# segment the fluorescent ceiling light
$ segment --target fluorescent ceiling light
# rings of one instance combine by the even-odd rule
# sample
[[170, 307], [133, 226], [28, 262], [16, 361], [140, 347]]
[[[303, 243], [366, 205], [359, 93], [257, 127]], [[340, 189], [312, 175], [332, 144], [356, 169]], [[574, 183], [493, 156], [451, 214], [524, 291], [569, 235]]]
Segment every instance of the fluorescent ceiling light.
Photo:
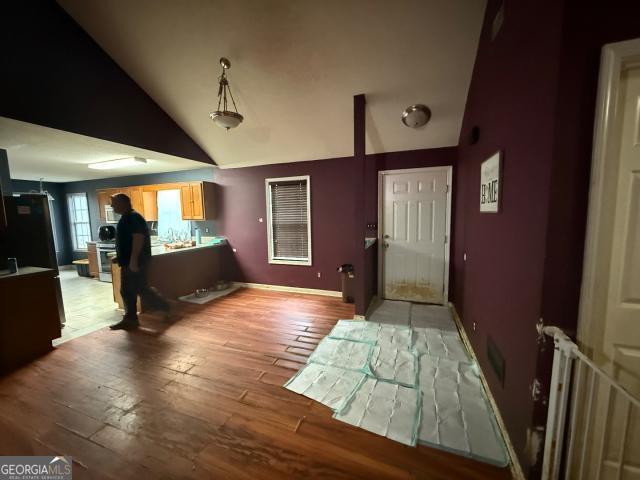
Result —
[[127, 158], [117, 159], [99, 162], [88, 164], [88, 168], [93, 169], [102, 170], [119, 168], [139, 165], [146, 164], [147, 160], [143, 158], [137, 157], [129, 157]]

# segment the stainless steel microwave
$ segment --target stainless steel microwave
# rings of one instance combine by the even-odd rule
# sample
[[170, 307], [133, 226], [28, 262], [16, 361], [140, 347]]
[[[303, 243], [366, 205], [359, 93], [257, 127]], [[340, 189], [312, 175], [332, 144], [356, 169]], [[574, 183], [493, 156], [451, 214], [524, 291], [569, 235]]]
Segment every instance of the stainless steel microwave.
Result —
[[112, 206], [110, 205], [105, 205], [105, 219], [106, 223], [117, 223], [119, 220], [121, 216], [114, 211]]

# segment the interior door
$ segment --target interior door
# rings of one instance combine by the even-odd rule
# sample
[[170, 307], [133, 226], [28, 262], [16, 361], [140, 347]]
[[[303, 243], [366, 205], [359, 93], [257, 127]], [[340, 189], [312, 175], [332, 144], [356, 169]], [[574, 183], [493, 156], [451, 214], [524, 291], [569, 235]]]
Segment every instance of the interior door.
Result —
[[[618, 103], [619, 121], [611, 134], [611, 140], [618, 142], [618, 148], [606, 158], [606, 169], [614, 176], [610, 187], [604, 191], [601, 203], [613, 220], [609, 240], [600, 243], [596, 255], [598, 259], [605, 259], [599, 278], [603, 279], [596, 294], [597, 302], [594, 309], [600, 313], [594, 316], [590, 330], [599, 333], [589, 340], [590, 354], [602, 369], [612, 376], [636, 398], [640, 398], [640, 68], [625, 70], [621, 78]], [[582, 478], [621, 478], [629, 480], [640, 480], [640, 412], [636, 409], [630, 411], [627, 427], [623, 421], [627, 404], [619, 395], [610, 394], [605, 385], [597, 385], [593, 419], [593, 444], [587, 455], [592, 463]], [[627, 444], [622, 448], [620, 440], [627, 429]], [[578, 419], [583, 425], [587, 420], [585, 413]]]
[[447, 234], [447, 211], [448, 169], [440, 168], [407, 173], [384, 173], [382, 189], [382, 225], [383, 298], [388, 299], [441, 304], [445, 302], [445, 281]]

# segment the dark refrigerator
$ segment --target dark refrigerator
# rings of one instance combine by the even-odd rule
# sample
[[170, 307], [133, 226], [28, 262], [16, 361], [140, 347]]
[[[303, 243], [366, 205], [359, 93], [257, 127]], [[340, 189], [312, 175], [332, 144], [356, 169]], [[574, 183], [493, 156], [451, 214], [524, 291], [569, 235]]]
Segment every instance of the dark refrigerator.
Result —
[[17, 258], [18, 268], [30, 266], [53, 269], [56, 273], [56, 285], [58, 301], [58, 308], [61, 326], [65, 323], [64, 308], [58, 273], [59, 273], [48, 198], [46, 194], [35, 194], [16, 194], [4, 197], [4, 203], [7, 218], [8, 234], [8, 256]]

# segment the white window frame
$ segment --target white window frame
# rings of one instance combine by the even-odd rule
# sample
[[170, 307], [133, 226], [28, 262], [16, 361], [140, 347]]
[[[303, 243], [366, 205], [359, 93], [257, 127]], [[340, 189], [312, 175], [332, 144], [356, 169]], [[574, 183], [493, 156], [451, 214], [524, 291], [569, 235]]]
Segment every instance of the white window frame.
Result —
[[[265, 183], [266, 205], [267, 211], [268, 259], [268, 263], [273, 264], [312, 266], [312, 243], [311, 208], [311, 199], [310, 176], [305, 174], [304, 176], [283, 177], [275, 178], [266, 178]], [[274, 258], [273, 238], [272, 229], [272, 221], [271, 184], [279, 182], [294, 181], [301, 181], [306, 180], [307, 196], [307, 218], [308, 256], [306, 260], [302, 260], [282, 258]]]
[[87, 208], [87, 222], [89, 226], [89, 238], [88, 242], [92, 240], [91, 229], [90, 211], [89, 207], [88, 196], [86, 192], [76, 192], [72, 193], [67, 193], [67, 205], [69, 212], [69, 224], [71, 236], [73, 251], [79, 252], [83, 252], [87, 251], [87, 248], [78, 248], [78, 241], [75, 228], [75, 223], [86, 223], [84, 222], [74, 222], [72, 219], [72, 198], [76, 196], [84, 196], [86, 202]]

